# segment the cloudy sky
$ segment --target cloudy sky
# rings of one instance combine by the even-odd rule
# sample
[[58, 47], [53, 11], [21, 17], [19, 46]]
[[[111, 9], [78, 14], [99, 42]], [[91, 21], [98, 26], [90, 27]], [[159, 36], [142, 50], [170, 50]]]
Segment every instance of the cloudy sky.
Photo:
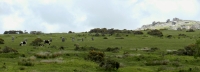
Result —
[[159, 21], [164, 22], [168, 19], [172, 19], [175, 17], [186, 20], [195, 20], [200, 21], [200, 0], [0, 0], [0, 35], [6, 30], [22, 30], [22, 31], [26, 30], [29, 32], [34, 30], [38, 31], [42, 31], [47, 33], [54, 32], [65, 32], [72, 31], [79, 32], [88, 31], [93, 28], [105, 28], [126, 29], [133, 30], [138, 28], [144, 25], [152, 23], [154, 21]]

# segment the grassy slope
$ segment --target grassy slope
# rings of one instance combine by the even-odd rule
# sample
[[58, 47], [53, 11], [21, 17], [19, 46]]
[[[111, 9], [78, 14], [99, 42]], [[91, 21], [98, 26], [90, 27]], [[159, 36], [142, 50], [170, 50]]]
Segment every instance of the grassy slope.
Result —
[[[149, 59], [150, 60], [154, 58], [158, 58], [162, 55], [160, 55], [164, 50], [164, 52], [168, 49], [180, 49], [187, 45], [195, 42], [195, 38], [196, 38], [200, 37], [200, 31], [193, 32], [177, 31], [166, 31], [164, 30], [163, 32], [165, 36], [168, 35], [172, 35], [176, 37], [171, 39], [165, 38], [160, 38], [147, 35], [149, 37], [144, 37], [144, 35], [132, 35], [132, 34], [127, 37], [123, 34], [121, 35], [123, 35], [125, 39], [117, 39], [116, 40], [114, 36], [108, 38], [107, 40], [100, 36], [101, 37], [94, 37], [94, 41], [91, 40], [91, 36], [86, 36], [87, 38], [83, 41], [85, 42], [78, 41], [72, 42], [70, 38], [74, 36], [78, 38], [83, 38], [81, 37], [76, 36], [76, 34], [63, 34], [43, 35], [0, 35], [0, 38], [2, 38], [5, 40], [5, 44], [1, 45], [0, 46], [2, 48], [5, 46], [13, 47], [19, 51], [19, 55], [13, 55], [12, 53], [8, 54], [0, 54], [0, 67], [3, 66], [3, 63], [6, 63], [6, 69], [0, 68], [0, 70], [4, 71], [5, 72], [24, 71], [24, 72], [28, 71], [33, 72], [73, 72], [74, 70], [88, 72], [101, 71], [105, 71], [101, 69], [99, 69], [98, 64], [95, 63], [90, 61], [84, 60], [84, 58], [83, 57], [87, 55], [88, 51], [73, 51], [74, 47], [73, 45], [77, 43], [81, 46], [91, 46], [96, 47], [100, 49], [105, 49], [108, 47], [122, 47], [122, 48], [119, 53], [106, 52], [106, 56], [121, 55], [123, 55], [123, 52], [126, 51], [132, 54], [141, 54], [148, 58], [145, 60], [137, 61], [135, 57], [133, 56], [128, 57], [124, 58], [117, 58], [111, 57], [114, 59], [120, 62], [122, 66], [118, 71], [119, 72], [154, 72], [160, 68], [164, 67], [165, 68], [170, 68], [163, 71], [177, 71], [181, 69], [187, 69], [190, 67], [198, 67], [200, 64], [194, 62], [196, 61], [193, 57], [187, 56], [165, 55], [165, 59], [173, 60], [179, 58], [182, 66], [178, 68], [171, 65], [161, 66], [148, 66], [144, 65], [144, 62]], [[70, 56], [63, 55], [57, 58], [63, 58], [63, 62], [61, 63], [44, 63], [38, 62], [45, 59], [41, 59], [37, 58], [34, 66], [24, 66], [18, 65], [18, 61], [21, 59], [19, 56], [21, 54], [25, 54], [27, 58], [28, 57], [32, 56], [36, 53], [43, 51], [43, 52], [47, 51], [56, 52], [61, 51], [57, 48], [61, 46], [65, 46], [65, 50], [61, 52], [70, 54]], [[53, 39], [52, 45], [56, 45], [58, 47], [56, 48], [51, 48], [43, 47], [36, 49], [32, 48], [34, 47], [29, 45], [21, 47], [19, 46], [19, 42], [23, 40], [24, 38], [28, 38], [28, 44], [32, 41], [37, 37], [41, 37], [43, 39], [49, 39], [51, 36]], [[158, 47], [160, 50], [153, 53], [149, 53], [141, 51], [134, 51], [133, 49], [139, 48], [143, 48], [145, 47]], [[187, 35], [190, 37], [184, 38], [177, 39], [179, 33], [182, 33]], [[66, 37], [67, 41], [63, 43], [60, 38], [61, 36]], [[14, 42], [10, 41], [12, 36], [18, 37], [16, 38]], [[189, 61], [189, 63], [185, 63], [185, 59]], [[25, 68], [25, 70], [20, 70], [21, 67]], [[73, 55], [78, 53], [78, 56]], [[15, 58], [10, 58], [10, 57], [14, 57]], [[146, 36], [146, 32], [144, 32], [145, 34]]]

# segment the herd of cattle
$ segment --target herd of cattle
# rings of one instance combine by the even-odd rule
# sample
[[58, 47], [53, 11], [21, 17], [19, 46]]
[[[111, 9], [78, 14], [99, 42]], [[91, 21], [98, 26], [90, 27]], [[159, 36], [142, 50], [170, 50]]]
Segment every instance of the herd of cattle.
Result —
[[[44, 44], [40, 44], [38, 45], [40, 46], [44, 46], [45, 43], [46, 44], [50, 45], [52, 41], [52, 38], [48, 39], [50, 40], [43, 40]], [[26, 45], [27, 43], [27, 38], [26, 38], [22, 41], [21, 41], [19, 45], [22, 46]], [[65, 42], [66, 39], [64, 37], [60, 37], [63, 43], [64, 42]], [[77, 41], [84, 41], [84, 38], [80, 38], [82, 39], [77, 39]], [[75, 39], [74, 36], [73, 38], [72, 36], [71, 38], [74, 43]], [[12, 41], [14, 41], [15, 37], [12, 37]], [[93, 36], [92, 39], [91, 37], [92, 41], [94, 40]]]

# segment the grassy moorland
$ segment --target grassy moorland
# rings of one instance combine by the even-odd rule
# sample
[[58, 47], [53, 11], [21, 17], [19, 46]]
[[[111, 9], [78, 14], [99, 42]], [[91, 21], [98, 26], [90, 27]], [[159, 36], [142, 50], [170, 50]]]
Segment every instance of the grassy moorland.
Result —
[[[162, 32], [164, 36], [162, 37], [158, 37], [152, 36], [147, 34], [147, 31], [143, 31], [144, 34], [141, 35], [127, 34], [120, 33], [119, 36], [125, 39], [116, 39], [116, 34], [110, 36], [106, 34], [107, 39], [104, 39], [105, 36], [94, 36], [94, 41], [91, 40], [92, 36], [86, 33], [79, 33], [85, 36], [78, 36], [78, 33], [73, 33], [69, 34], [65, 33], [41, 34], [42, 35], [20, 34], [12, 34], [0, 35], [0, 38], [4, 39], [4, 44], [0, 44], [1, 50], [3, 50], [6, 46], [19, 51], [16, 53], [12, 52], [6, 53], [0, 53], [0, 71], [5, 72], [103, 72], [108, 71], [103, 67], [99, 67], [99, 63], [86, 59], [90, 51], [89, 48], [92, 47], [98, 50], [93, 51], [100, 51], [105, 53], [105, 59], [110, 59], [116, 61], [120, 63], [120, 67], [117, 71], [116, 69], [109, 71], [116, 72], [191, 72], [198, 72], [200, 69], [200, 59], [196, 59], [192, 56], [184, 55], [179, 55], [175, 53], [169, 53], [175, 51], [179, 49], [184, 49], [185, 46], [195, 43], [196, 39], [199, 39], [200, 35], [200, 30], [196, 30], [195, 32], [177, 31], [163, 30]], [[42, 47], [31, 46], [30, 43], [35, 39], [39, 37], [44, 40], [52, 38], [53, 40], [50, 46], [46, 45]], [[23, 38], [28, 38], [28, 44], [25, 46], [19, 46], [19, 43], [25, 39]], [[63, 42], [61, 41], [60, 37], [65, 37], [67, 41]], [[79, 45], [80, 49], [76, 50], [74, 44]], [[114, 50], [107, 50], [108, 47], [113, 48], [118, 48]], [[11, 39], [12, 36], [16, 37], [13, 43]], [[79, 41], [76, 39], [80, 39], [84, 37], [84, 41]], [[74, 43], [70, 37], [75, 37]], [[187, 36], [177, 36], [180, 34], [184, 34]], [[172, 38], [167, 38], [168, 35], [172, 35]], [[156, 48], [156, 50], [151, 51], [151, 48]], [[64, 50], [59, 48], [62, 46]]]

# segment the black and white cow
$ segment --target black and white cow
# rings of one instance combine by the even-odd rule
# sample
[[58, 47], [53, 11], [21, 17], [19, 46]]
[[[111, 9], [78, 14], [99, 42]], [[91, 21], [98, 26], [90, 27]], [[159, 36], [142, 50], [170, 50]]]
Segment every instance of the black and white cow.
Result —
[[26, 45], [27, 43], [27, 41], [22, 41], [20, 44], [20, 46]]
[[50, 46], [50, 40], [44, 40], [44, 44], [49, 44]]

